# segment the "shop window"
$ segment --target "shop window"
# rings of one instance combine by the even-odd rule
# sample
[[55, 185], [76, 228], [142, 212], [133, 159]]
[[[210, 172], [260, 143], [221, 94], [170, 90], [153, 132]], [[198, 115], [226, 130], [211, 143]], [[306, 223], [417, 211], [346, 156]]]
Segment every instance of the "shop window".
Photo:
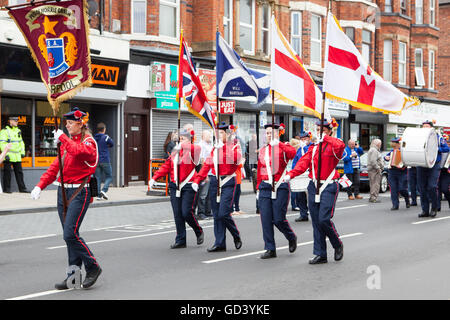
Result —
[[25, 146], [25, 158], [22, 159], [22, 167], [32, 167], [32, 99], [18, 99], [14, 98], [0, 97], [1, 119], [1, 124], [2, 130], [8, 123], [8, 116], [19, 116], [19, 121], [18, 126], [22, 132], [22, 136]]
[[383, 141], [383, 129], [382, 125], [374, 124], [361, 123], [360, 126], [359, 145], [365, 150], [369, 150], [371, 142], [375, 139], [379, 139]]
[[[35, 167], [48, 167], [54, 160], [57, 155], [57, 146], [54, 140], [52, 131], [55, 129], [55, 119], [51, 105], [46, 101], [36, 101], [35, 133]], [[63, 114], [70, 111], [69, 104], [64, 103], [60, 105], [59, 112], [57, 116], [59, 122]]]

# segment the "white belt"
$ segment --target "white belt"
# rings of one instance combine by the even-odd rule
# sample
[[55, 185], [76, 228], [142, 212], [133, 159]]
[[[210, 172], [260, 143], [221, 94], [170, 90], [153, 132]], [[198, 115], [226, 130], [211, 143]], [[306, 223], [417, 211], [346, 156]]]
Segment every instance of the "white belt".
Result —
[[[287, 168], [285, 168], [285, 169], [279, 180], [275, 183], [275, 189], [276, 190], [272, 191], [271, 196], [272, 199], [276, 199], [276, 197], [277, 191], [279, 187], [283, 182], [284, 184], [283, 180], [287, 172]], [[272, 184], [272, 181], [270, 180], [263, 180], [265, 183]]]
[[[81, 184], [72, 184], [64, 183], [64, 187], [67, 188], [76, 188], [80, 187]], [[55, 185], [61, 187], [61, 183], [59, 182], [54, 182], [53, 185]], [[87, 183], [86, 182], [85, 187], [89, 187], [89, 183]]]
[[[330, 174], [326, 180], [320, 180], [320, 183], [322, 183], [322, 185], [319, 189], [319, 193], [315, 195], [315, 203], [320, 203], [320, 198], [321, 194], [323, 191], [331, 181], [336, 180], [331, 178], [334, 177], [336, 171], [334, 168], [333, 170]], [[314, 162], [314, 158], [317, 148], [320, 144], [314, 146], [312, 154], [312, 161], [311, 159], [312, 165], [312, 175], [313, 177], [312, 181], [316, 186], [317, 182], [315, 174]]]
[[180, 197], [181, 195], [181, 190], [188, 182], [189, 184], [189, 182], [194, 175], [196, 171], [195, 172], [195, 168], [194, 168], [186, 179], [180, 184], [179, 189], [176, 190], [176, 197]]
[[236, 173], [234, 173], [231, 175], [226, 176], [223, 180], [219, 179], [221, 178], [219, 177], [218, 185], [219, 183], [220, 193], [216, 197], [216, 202], [220, 202], [220, 197], [222, 187], [234, 177], [236, 176]]

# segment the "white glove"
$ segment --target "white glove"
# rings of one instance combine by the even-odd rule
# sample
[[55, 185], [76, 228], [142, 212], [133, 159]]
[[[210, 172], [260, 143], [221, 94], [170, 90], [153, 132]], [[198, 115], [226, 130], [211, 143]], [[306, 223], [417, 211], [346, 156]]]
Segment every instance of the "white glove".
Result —
[[36, 186], [31, 192], [31, 198], [34, 200], [36, 200], [40, 198], [41, 191], [42, 191], [40, 187]]
[[192, 183], [191, 186], [194, 191], [197, 192], [199, 187], [197, 183]]
[[257, 190], [256, 195], [256, 200], [259, 200], [259, 190]]
[[277, 139], [273, 139], [269, 144], [273, 147], [279, 144], [280, 141]]
[[60, 142], [59, 140], [60, 136], [64, 134], [64, 132], [60, 129], [56, 130], [58, 131], [53, 130], [52, 132], [54, 135], [54, 140], [56, 143]]
[[221, 141], [218, 143], [214, 144], [214, 147], [217, 149], [222, 148], [224, 145], [222, 141]]
[[286, 183], [290, 181], [291, 179], [290, 175], [285, 175], [283, 179], [283, 182], [287, 182]]
[[155, 180], [151, 179], [149, 182], [149, 187], [151, 190], [154, 184], [155, 184]]
[[181, 143], [177, 143], [175, 147], [174, 146], [173, 151], [179, 152], [181, 149]]

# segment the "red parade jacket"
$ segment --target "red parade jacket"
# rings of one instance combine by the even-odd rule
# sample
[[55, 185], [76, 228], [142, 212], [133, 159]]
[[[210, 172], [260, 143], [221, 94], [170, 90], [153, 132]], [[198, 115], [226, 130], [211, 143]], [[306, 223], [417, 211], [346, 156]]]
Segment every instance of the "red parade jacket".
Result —
[[[219, 149], [219, 162], [218, 167], [219, 175], [222, 176], [233, 175], [239, 167], [242, 157], [241, 150], [239, 144], [235, 144], [231, 142], [227, 142], [223, 147]], [[218, 160], [214, 158], [214, 148], [209, 157], [205, 161], [200, 171], [195, 175], [194, 182], [198, 184], [202, 181], [207, 177], [209, 171], [212, 170], [212, 174], [216, 177], [216, 172], [214, 166], [214, 161]]]
[[[59, 138], [61, 146], [60, 150], [63, 161], [63, 173], [64, 183], [73, 184], [80, 184], [88, 176], [90, 176], [95, 173], [98, 157], [97, 145], [93, 137], [89, 135], [85, 137], [84, 141], [81, 141], [81, 134], [72, 137], [72, 139], [63, 134]], [[40, 177], [40, 182], [36, 185], [42, 189], [42, 190], [58, 178], [58, 182], [60, 182], [59, 171], [59, 161], [57, 157], [44, 174]]]
[[[195, 168], [198, 164], [200, 159], [201, 147], [197, 145], [191, 144], [190, 142], [186, 142], [181, 145], [180, 156], [181, 162], [180, 162], [178, 171], [179, 173], [179, 182], [182, 183], [189, 175]], [[157, 172], [153, 175], [152, 179], [156, 181], [158, 179], [165, 176], [170, 173], [171, 181], [176, 184], [174, 173], [174, 160], [176, 155], [176, 151], [174, 151]], [[192, 182], [195, 175], [189, 180], [189, 182]]]
[[272, 165], [272, 146], [268, 145], [260, 149], [258, 158], [257, 177], [257, 189], [259, 189], [259, 185], [261, 181], [265, 180], [269, 180], [266, 163], [266, 148], [269, 148], [269, 164], [274, 172], [273, 172], [275, 183], [279, 180], [283, 173], [289, 161], [295, 157], [296, 153], [296, 149], [289, 144], [280, 142], [274, 149], [275, 151], [274, 159], [275, 165]]
[[[343, 154], [345, 148], [345, 144], [342, 140], [326, 135], [322, 144], [321, 163], [321, 175], [320, 180], [326, 180], [334, 169], [335, 169], [339, 161]], [[311, 146], [308, 151], [297, 163], [294, 169], [287, 174], [292, 178], [293, 178], [303, 173], [308, 169], [310, 169], [309, 179], [313, 179], [312, 170], [312, 158], [313, 150], [315, 146]], [[316, 180], [318, 176], [318, 158], [319, 152], [318, 146], [314, 156], [314, 167]], [[332, 179], [339, 179], [339, 174], [337, 169]]]

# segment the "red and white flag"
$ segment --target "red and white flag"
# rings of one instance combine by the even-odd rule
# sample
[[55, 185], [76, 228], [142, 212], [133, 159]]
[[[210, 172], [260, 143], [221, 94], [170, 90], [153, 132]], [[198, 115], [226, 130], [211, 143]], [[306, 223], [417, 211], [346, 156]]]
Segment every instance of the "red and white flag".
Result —
[[413, 105], [419, 105], [420, 101], [416, 98], [407, 96], [375, 72], [362, 57], [359, 51], [341, 28], [333, 13], [329, 12], [327, 22], [326, 53], [325, 68], [323, 82], [323, 89], [326, 93], [326, 97], [330, 99], [347, 102], [358, 108], [373, 112], [379, 112], [400, 114], [404, 108], [407, 108]]
[[[274, 16], [272, 16], [271, 27], [272, 41], [271, 64], [271, 89], [274, 93], [275, 98], [282, 100], [287, 103], [303, 109], [304, 112], [315, 115], [319, 118], [321, 117], [322, 107], [323, 103], [321, 90], [317, 86], [304, 66], [301, 58], [297, 55], [280, 30]], [[330, 119], [329, 113], [325, 109], [325, 119]]]

